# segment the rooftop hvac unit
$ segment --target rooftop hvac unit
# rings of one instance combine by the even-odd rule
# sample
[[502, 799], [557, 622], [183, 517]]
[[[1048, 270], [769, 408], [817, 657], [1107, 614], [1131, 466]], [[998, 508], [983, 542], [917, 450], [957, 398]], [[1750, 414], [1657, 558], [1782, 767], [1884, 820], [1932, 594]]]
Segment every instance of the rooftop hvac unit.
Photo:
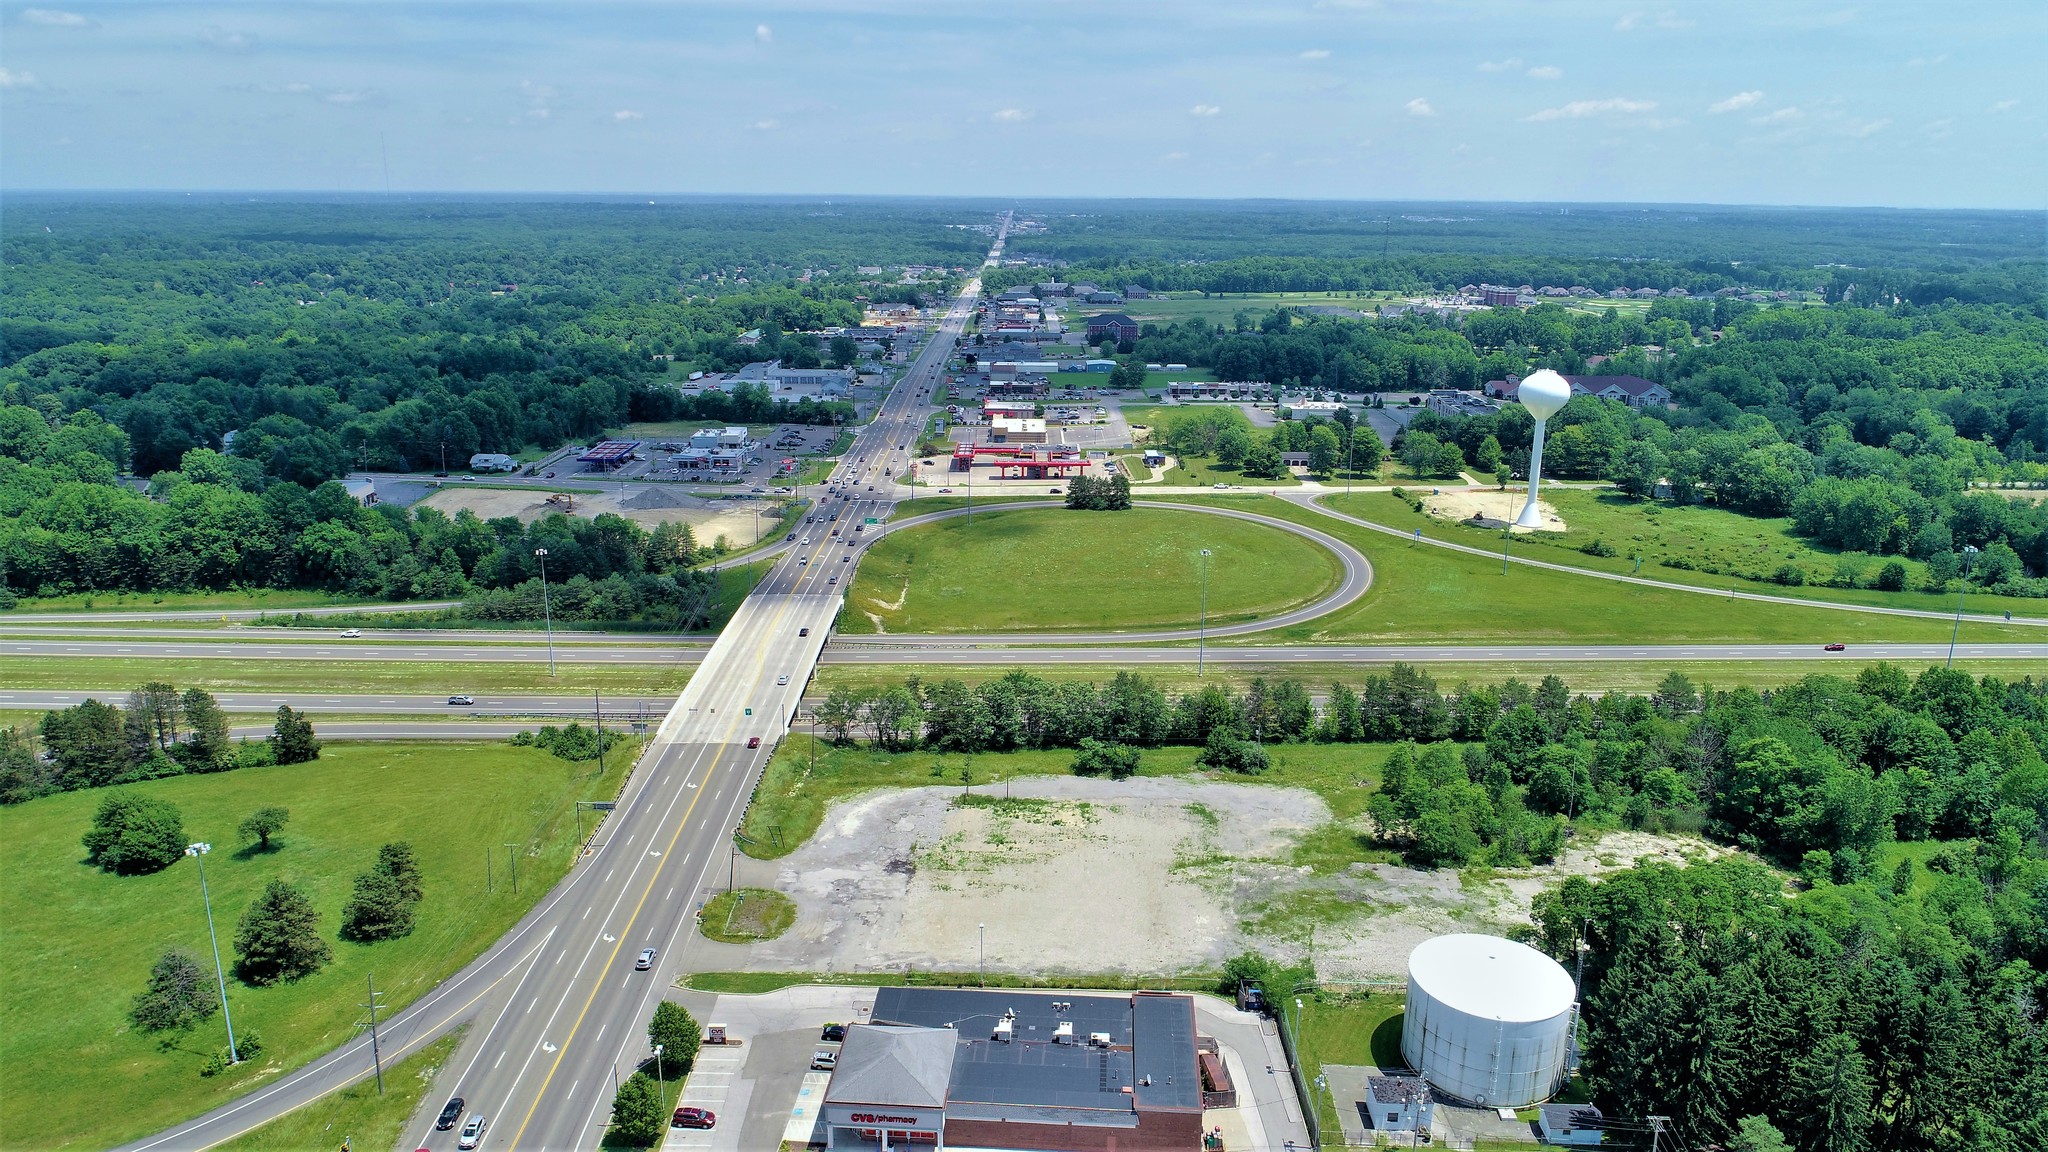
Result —
[[994, 1027], [992, 1039], [1007, 1042], [1013, 1039], [1014, 1028], [1012, 1020], [1006, 1017], [997, 1021]]
[[1053, 1037], [1053, 1042], [1057, 1044], [1073, 1044], [1075, 1033], [1072, 1021], [1061, 1021], [1056, 1027]]
[[1111, 1034], [1104, 1032], [1091, 1032], [1089, 1036], [1089, 1044], [1096, 1047], [1107, 1048], [1111, 1046]]

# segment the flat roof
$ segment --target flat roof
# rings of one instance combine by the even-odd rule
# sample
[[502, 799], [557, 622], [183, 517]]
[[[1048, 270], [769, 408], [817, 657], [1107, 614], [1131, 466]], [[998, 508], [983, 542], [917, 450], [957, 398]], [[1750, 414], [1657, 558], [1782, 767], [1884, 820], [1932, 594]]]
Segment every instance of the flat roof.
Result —
[[594, 445], [579, 456], [579, 462], [600, 463], [614, 463], [629, 459], [634, 451], [642, 445], [640, 441], [607, 440]]
[[[1192, 999], [1184, 996], [1157, 994], [1112, 995], [899, 987], [880, 989], [870, 1018], [877, 1023], [953, 1029], [955, 1044], [947, 1101], [949, 1114], [992, 1117], [1006, 1110], [1011, 1119], [1045, 1123], [1090, 1116], [1093, 1123], [1121, 1123], [1111, 1116], [1133, 1114], [1136, 1108], [1201, 1108]], [[1012, 1040], [994, 1040], [995, 1026], [1011, 1012]], [[1062, 1022], [1071, 1023], [1074, 1043], [1053, 1043], [1054, 1032]], [[1088, 1039], [1097, 1032], [1109, 1035], [1109, 1047], [1090, 1046]]]

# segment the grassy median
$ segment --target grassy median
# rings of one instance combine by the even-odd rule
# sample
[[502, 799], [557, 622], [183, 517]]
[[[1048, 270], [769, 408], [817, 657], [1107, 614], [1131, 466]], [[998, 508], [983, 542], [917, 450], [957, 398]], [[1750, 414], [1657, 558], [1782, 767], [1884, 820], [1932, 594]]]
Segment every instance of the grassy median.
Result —
[[587, 664], [558, 659], [556, 675], [550, 676], [546, 662], [299, 661], [288, 659], [186, 658], [164, 660], [132, 657], [16, 657], [0, 659], [0, 682], [17, 689], [108, 691], [125, 695], [145, 680], [165, 680], [183, 688], [197, 687], [216, 692], [252, 692], [366, 694], [421, 694], [507, 692], [559, 694], [602, 692], [659, 695], [681, 692], [705, 648], [675, 649], [675, 663]]

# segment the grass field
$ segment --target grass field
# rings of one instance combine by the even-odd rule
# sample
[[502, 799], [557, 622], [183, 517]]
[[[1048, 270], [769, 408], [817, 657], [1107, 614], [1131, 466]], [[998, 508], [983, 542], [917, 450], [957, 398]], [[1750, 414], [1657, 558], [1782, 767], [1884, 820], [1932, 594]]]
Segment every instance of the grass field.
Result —
[[1, 618], [32, 613], [110, 611], [282, 611], [363, 603], [362, 598], [307, 591], [257, 589], [214, 592], [100, 592], [41, 598], [23, 598]]
[[878, 616], [883, 630], [917, 632], [1125, 629], [1195, 625], [1201, 616], [1204, 577], [1200, 549], [1210, 549], [1206, 583], [1207, 618], [1212, 625], [1259, 618], [1314, 599], [1334, 587], [1342, 575], [1339, 559], [1312, 542], [1260, 524], [1151, 508], [1112, 514], [1032, 509], [997, 511], [968, 524], [965, 517], [892, 533], [869, 551], [859, 568], [841, 625], [855, 631], [875, 627], [866, 614]]
[[197, 687], [213, 691], [453, 693], [508, 692], [574, 693], [591, 691], [649, 693], [680, 692], [704, 651], [703, 647], [676, 648], [677, 664], [576, 664], [566, 651], [558, 651], [558, 674], [550, 677], [545, 659], [528, 663], [466, 662], [236, 660], [230, 657], [152, 660], [141, 666], [134, 657], [27, 657], [0, 659], [0, 683], [20, 689], [131, 691], [146, 679], [168, 680], [182, 688]]
[[[923, 751], [891, 753], [867, 747], [839, 747], [795, 733], [785, 741], [766, 768], [741, 830], [749, 840], [741, 848], [756, 859], [777, 859], [793, 851], [818, 829], [831, 802], [874, 789], [932, 786], [991, 788], [1020, 777], [1070, 775], [1074, 752], [1065, 748], [972, 755]], [[1261, 777], [1239, 778], [1249, 786], [1292, 786], [1308, 788], [1323, 796], [1340, 822], [1362, 812], [1368, 787], [1375, 783], [1392, 745], [1299, 745], [1268, 745], [1271, 767]], [[1332, 837], [1311, 833], [1298, 850], [1294, 865], [1329, 870], [1341, 855], [1345, 861], [1380, 857], [1365, 850], [1355, 836]], [[1143, 750], [1139, 776], [1171, 776], [1191, 772], [1200, 749], [1173, 746]]]
[[[1447, 644], [1762, 642], [1862, 644], [1889, 641], [1946, 642], [1950, 634], [1948, 621], [1814, 610], [1797, 606], [1725, 600], [1697, 593], [1614, 584], [1568, 573], [1517, 566], [1504, 576], [1498, 561], [1393, 538], [1266, 497], [1248, 494], [1180, 499], [1249, 509], [1321, 528], [1360, 547], [1374, 564], [1374, 586], [1352, 606], [1303, 624], [1223, 641], [1227, 643], [1386, 643], [1416, 641]], [[1965, 621], [1963, 639], [1984, 642], [2038, 640], [2035, 629]], [[1378, 494], [1386, 506], [1402, 507], [1391, 495]], [[2009, 661], [1999, 665], [2020, 674]]]
[[[1954, 608], [1954, 597], [1917, 591], [1885, 592], [1867, 588], [1847, 589], [1820, 586], [1845, 562], [1867, 583], [1882, 565], [1896, 558], [1907, 568], [1910, 588], [1918, 588], [1926, 566], [1910, 558], [1844, 554], [1818, 547], [1792, 532], [1790, 519], [1757, 517], [1704, 505], [1680, 506], [1639, 501], [1605, 490], [1546, 488], [1545, 497], [1569, 526], [1567, 532], [1518, 535], [1512, 544], [1515, 554], [1599, 572], [1636, 573], [1635, 556], [1644, 558], [1639, 575], [1662, 581], [1720, 589], [1733, 588], [1811, 600], [1940, 611]], [[1500, 545], [1500, 533], [1419, 513], [1387, 492], [1325, 497], [1331, 508], [1401, 529], [1423, 528], [1427, 537], [1494, 549]], [[2017, 616], [2048, 616], [2048, 601], [1993, 595], [1973, 589], [1964, 605], [1970, 614], [1985, 616], [2011, 611]], [[1786, 586], [1737, 574], [1768, 577], [1784, 564], [1797, 565], [1806, 575], [1806, 585]], [[1612, 557], [1591, 556], [1580, 549], [1597, 539], [1618, 552]], [[1694, 566], [1690, 569], [1668, 567], [1659, 561], [1672, 557]]]
[[[261, 1034], [262, 1059], [226, 1075], [202, 1079], [199, 1066], [225, 1042], [220, 1017], [165, 1042], [134, 1031], [125, 1014], [160, 952], [174, 946], [205, 962], [211, 955], [195, 864], [187, 860], [151, 877], [111, 877], [84, 864], [79, 839], [102, 795], [93, 790], [46, 797], [0, 811], [0, 834], [11, 847], [0, 875], [0, 969], [9, 974], [0, 995], [8, 1026], [0, 1038], [10, 1089], [0, 1096], [0, 1142], [9, 1147], [57, 1148], [113, 1145], [210, 1109], [349, 1039], [365, 975], [373, 972], [394, 1013], [436, 985], [506, 931], [568, 869], [574, 848], [573, 800], [613, 798], [635, 750], [611, 759], [606, 777], [539, 751], [505, 744], [331, 744], [316, 763], [155, 780], [134, 789], [180, 806], [187, 837], [214, 844], [205, 872], [227, 961], [240, 914], [270, 879], [282, 876], [309, 892], [335, 955], [322, 971], [293, 984], [228, 989], [238, 1034]], [[415, 847], [426, 885], [415, 931], [404, 939], [367, 945], [335, 940], [340, 908], [381, 843], [404, 839]], [[247, 813], [267, 804], [288, 807], [291, 820], [267, 854], [239, 847], [234, 827]], [[521, 844], [519, 894], [506, 883], [506, 843]], [[486, 853], [495, 853], [495, 886], [486, 886]]]
[[380, 1096], [374, 1078], [366, 1079], [338, 1093], [322, 1098], [215, 1148], [214, 1152], [302, 1152], [309, 1149], [338, 1148], [346, 1139], [352, 1148], [382, 1149], [396, 1146], [436, 1076], [459, 1044], [465, 1029], [458, 1029], [395, 1064], [388, 1064], [384, 1070], [385, 1092]]
[[1125, 313], [1142, 322], [1170, 323], [1191, 318], [1200, 318], [1212, 324], [1230, 325], [1237, 311], [1250, 311], [1256, 319], [1262, 319], [1276, 307], [1283, 306], [1298, 309], [1319, 306], [1349, 308], [1371, 313], [1380, 301], [1400, 298], [1397, 294], [1362, 291], [1259, 293], [1226, 294], [1206, 298], [1198, 293], [1177, 294], [1127, 302], [1122, 308]]
[[741, 888], [729, 893], [720, 893], [707, 903], [698, 916], [698, 926], [704, 936], [717, 942], [742, 944], [774, 939], [780, 936], [793, 924], [796, 914], [795, 904], [781, 893], [769, 889]]

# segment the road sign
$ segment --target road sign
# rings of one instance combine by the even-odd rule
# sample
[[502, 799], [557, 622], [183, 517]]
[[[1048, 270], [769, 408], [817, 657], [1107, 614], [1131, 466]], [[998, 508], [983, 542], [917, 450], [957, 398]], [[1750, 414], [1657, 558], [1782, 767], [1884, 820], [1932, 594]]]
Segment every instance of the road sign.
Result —
[[599, 811], [610, 811], [614, 810], [616, 806], [615, 802], [599, 801], [601, 802], [586, 802], [587, 807]]
[[876, 517], [869, 517], [865, 519], [864, 523], [868, 525], [877, 525], [882, 523], [881, 519]]

